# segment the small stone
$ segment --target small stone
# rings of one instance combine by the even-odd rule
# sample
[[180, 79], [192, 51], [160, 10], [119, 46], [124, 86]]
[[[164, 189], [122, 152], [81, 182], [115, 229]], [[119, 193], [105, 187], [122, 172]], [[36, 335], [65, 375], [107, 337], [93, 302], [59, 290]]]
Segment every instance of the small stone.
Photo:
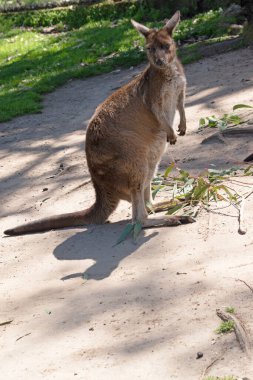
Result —
[[203, 357], [203, 353], [201, 352], [197, 352], [196, 360], [197, 359], [199, 359]]

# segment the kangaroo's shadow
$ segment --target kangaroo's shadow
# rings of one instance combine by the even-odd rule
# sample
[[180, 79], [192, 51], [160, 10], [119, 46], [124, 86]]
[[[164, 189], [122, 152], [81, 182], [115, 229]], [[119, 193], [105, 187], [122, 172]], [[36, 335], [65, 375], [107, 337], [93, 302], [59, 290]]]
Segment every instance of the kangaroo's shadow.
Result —
[[88, 227], [85, 231], [79, 232], [72, 236], [56, 247], [53, 253], [58, 260], [93, 260], [94, 264], [83, 272], [70, 274], [60, 279], [67, 280], [72, 278], [81, 277], [91, 279], [101, 280], [109, 276], [118, 266], [122, 259], [128, 256], [138, 249], [142, 245], [147, 243], [150, 239], [159, 233], [155, 232], [145, 237], [143, 230], [140, 234], [136, 243], [133, 242], [133, 238], [129, 237], [123, 242], [117, 245], [116, 243], [126, 225], [126, 221], [115, 223]]

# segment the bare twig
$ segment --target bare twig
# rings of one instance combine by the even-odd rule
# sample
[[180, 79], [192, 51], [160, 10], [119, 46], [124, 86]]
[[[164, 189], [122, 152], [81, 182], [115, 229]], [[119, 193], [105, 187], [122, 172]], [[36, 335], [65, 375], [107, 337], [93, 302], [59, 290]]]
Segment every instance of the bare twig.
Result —
[[27, 335], [31, 335], [31, 333], [32, 332], [28, 333], [16, 339], [16, 341], [18, 341], [24, 337], [29, 336]]
[[224, 143], [225, 142], [224, 137], [229, 136], [244, 135], [248, 135], [246, 134], [252, 135], [253, 133], [253, 128], [249, 127], [243, 128], [238, 127], [234, 127], [232, 128], [228, 128], [223, 131], [221, 131], [217, 132], [206, 138], [200, 143], [202, 144], [209, 143], [216, 139], [219, 141]]
[[216, 312], [217, 316], [223, 321], [227, 322], [228, 320], [232, 321], [234, 325], [233, 327], [236, 337], [237, 340], [243, 352], [244, 351], [250, 358], [251, 354], [251, 346], [249, 338], [247, 333], [243, 324], [236, 316], [232, 314], [226, 313], [219, 309], [217, 309]]
[[235, 279], [235, 281], [239, 282], [237, 281], [244, 283], [251, 291], [253, 294], [253, 287], [252, 287], [248, 284], [247, 283], [247, 282], [238, 278], [239, 279]]
[[249, 196], [253, 194], [253, 190], [252, 190], [245, 196], [244, 197], [246, 200]]
[[241, 185], [244, 185], [244, 187], [248, 187], [251, 188], [253, 184], [251, 184], [247, 182], [240, 181], [236, 179], [230, 179], [229, 181], [232, 183], [236, 183], [237, 185], [237, 183]]
[[1, 321], [0, 326], [4, 326], [12, 323], [13, 321], [14, 320], [10, 320], [6, 321], [2, 322]]
[[82, 187], [87, 185], [87, 184], [91, 183], [91, 179], [90, 179], [86, 181], [85, 181], [79, 185], [72, 189], [67, 192], [66, 194], [72, 193], [72, 192], [77, 190]]
[[240, 206], [238, 210], [239, 211], [238, 220], [239, 224], [238, 233], [242, 235], [245, 234], [246, 234], [247, 230], [244, 219], [244, 212], [245, 198], [242, 198], [242, 200], [240, 204]]
[[217, 362], [222, 359], [227, 349], [226, 349], [224, 350], [223, 350], [221, 354], [216, 358], [206, 367], [201, 375], [200, 380], [203, 380], [208, 373], [212, 366]]

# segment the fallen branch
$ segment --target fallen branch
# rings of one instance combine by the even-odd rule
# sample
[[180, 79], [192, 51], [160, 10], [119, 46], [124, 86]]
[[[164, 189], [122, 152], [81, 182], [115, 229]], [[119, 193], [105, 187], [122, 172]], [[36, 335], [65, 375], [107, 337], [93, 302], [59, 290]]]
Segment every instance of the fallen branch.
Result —
[[244, 283], [251, 291], [253, 294], [253, 287], [252, 287], [248, 284], [247, 283], [247, 282], [238, 278], [239, 279], [235, 279], [235, 281], [238, 281]]
[[226, 313], [219, 309], [217, 309], [216, 312], [217, 316], [223, 321], [225, 322], [229, 321], [229, 320], [233, 322], [234, 326], [233, 327], [236, 337], [237, 340], [243, 352], [245, 352], [249, 358], [251, 355], [251, 346], [249, 338], [247, 333], [241, 321], [234, 315], [227, 313]]
[[215, 133], [208, 137], [203, 140], [202, 140], [201, 144], [204, 144], [213, 142], [213, 140], [218, 140], [218, 141], [223, 143], [225, 142], [224, 137], [231, 137], [239, 135], [253, 135], [253, 128], [251, 127], [239, 128], [241, 127], [235, 127], [231, 128], [228, 128], [223, 131], [220, 131]]

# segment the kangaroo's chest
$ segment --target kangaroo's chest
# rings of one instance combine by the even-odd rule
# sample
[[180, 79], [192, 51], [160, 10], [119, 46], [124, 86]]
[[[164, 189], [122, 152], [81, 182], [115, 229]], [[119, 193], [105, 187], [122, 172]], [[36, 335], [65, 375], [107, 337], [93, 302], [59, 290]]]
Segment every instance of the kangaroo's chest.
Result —
[[154, 175], [154, 174], [164, 152], [166, 147], [167, 137], [167, 136], [166, 132], [162, 131], [160, 131], [155, 137], [149, 147], [149, 153], [148, 157], [149, 167], [149, 173], [150, 179], [149, 177], [150, 181]]
[[176, 76], [171, 79], [166, 81], [165, 81], [161, 88], [160, 99], [160, 106], [165, 110], [169, 110], [173, 111], [176, 108], [179, 96], [185, 88], [186, 82], [185, 78], [182, 76]]
[[158, 120], [166, 120], [166, 124], [172, 127], [174, 118], [178, 103], [178, 99], [180, 95], [184, 90], [186, 82], [184, 76], [176, 76], [166, 80], [165, 80], [157, 94], [156, 101], [153, 107], [153, 111], [155, 114]]

